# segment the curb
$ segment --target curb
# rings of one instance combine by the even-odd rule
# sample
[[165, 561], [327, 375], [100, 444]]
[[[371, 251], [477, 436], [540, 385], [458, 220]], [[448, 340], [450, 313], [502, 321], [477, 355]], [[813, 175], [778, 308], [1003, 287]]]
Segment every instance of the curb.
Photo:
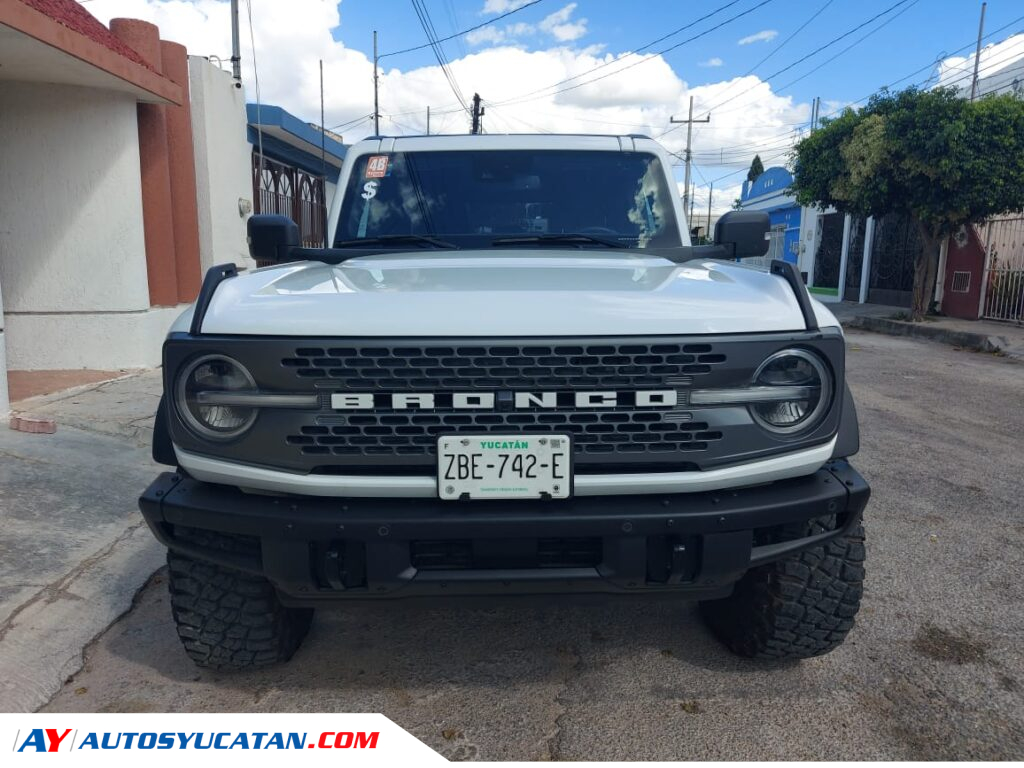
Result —
[[857, 328], [897, 336], [906, 336], [936, 341], [950, 345], [983, 352], [996, 353], [1004, 352], [1010, 345], [1008, 340], [1001, 336], [954, 330], [921, 323], [911, 323], [885, 318], [859, 316], [842, 320], [841, 324], [846, 327]]

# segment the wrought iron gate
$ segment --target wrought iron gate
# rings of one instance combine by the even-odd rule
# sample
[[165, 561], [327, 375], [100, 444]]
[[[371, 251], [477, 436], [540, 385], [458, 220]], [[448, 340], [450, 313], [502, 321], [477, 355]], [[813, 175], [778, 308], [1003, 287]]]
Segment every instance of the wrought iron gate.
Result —
[[818, 231], [816, 236], [817, 248], [814, 261], [813, 285], [817, 287], [837, 288], [839, 284], [839, 272], [845, 216], [841, 213], [827, 213], [819, 216], [817, 220]]
[[873, 303], [910, 307], [912, 302], [915, 261], [922, 247], [918, 226], [909, 217], [898, 214], [889, 214], [875, 220], [875, 228], [872, 245], [872, 252], [868, 290], [868, 302]]
[[1024, 323], [1024, 214], [1014, 213], [992, 218], [982, 225], [986, 254], [982, 286], [980, 314], [983, 318]]
[[320, 247], [326, 245], [326, 210], [323, 178], [263, 156], [261, 173], [259, 153], [253, 152], [254, 213], [275, 213], [289, 216], [299, 227], [302, 244], [306, 247]]

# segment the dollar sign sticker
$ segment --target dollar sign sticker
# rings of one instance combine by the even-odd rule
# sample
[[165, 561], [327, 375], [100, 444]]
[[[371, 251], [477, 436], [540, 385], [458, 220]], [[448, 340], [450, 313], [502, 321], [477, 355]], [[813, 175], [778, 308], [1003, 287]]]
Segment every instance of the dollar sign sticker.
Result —
[[369, 200], [375, 197], [377, 193], [378, 182], [374, 181], [367, 181], [364, 185], [361, 197], [365, 200]]

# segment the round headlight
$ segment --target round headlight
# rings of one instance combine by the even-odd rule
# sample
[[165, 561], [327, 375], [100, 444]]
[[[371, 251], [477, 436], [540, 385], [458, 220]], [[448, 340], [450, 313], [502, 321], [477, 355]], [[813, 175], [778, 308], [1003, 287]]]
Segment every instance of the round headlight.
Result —
[[204, 438], [216, 440], [230, 439], [238, 436], [251, 426], [257, 415], [256, 408], [231, 402], [233, 394], [252, 394], [256, 389], [254, 379], [246, 368], [233, 359], [218, 355], [209, 355], [196, 360], [189, 365], [178, 379], [176, 390], [176, 401], [178, 409], [188, 426]]
[[808, 430], [817, 425], [829, 406], [832, 395], [832, 382], [829, 370], [817, 355], [803, 349], [788, 349], [773, 354], [763, 362], [756, 372], [753, 383], [755, 388], [762, 388], [763, 399], [750, 405], [752, 417], [764, 428], [778, 434], [792, 434]]

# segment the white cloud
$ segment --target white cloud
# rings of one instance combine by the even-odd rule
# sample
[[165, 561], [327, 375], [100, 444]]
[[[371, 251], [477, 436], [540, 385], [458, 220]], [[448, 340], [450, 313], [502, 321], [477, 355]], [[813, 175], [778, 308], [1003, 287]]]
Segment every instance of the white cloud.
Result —
[[573, 2], [550, 14], [541, 21], [539, 25], [540, 29], [551, 35], [560, 42], [568, 42], [578, 39], [587, 33], [587, 18], [582, 18], [572, 21], [570, 19], [578, 4]]
[[779, 33], [777, 30], [770, 29], [766, 29], [738, 40], [738, 45], [746, 45], [758, 42], [769, 42], [777, 37]]
[[[981, 49], [979, 68], [980, 93], [1001, 92], [1010, 89], [1024, 78], [1020, 65], [1024, 55], [1024, 35], [1016, 34], [1000, 42], [987, 45]], [[939, 62], [937, 87], [946, 86], [956, 87], [963, 93], [969, 93], [972, 85], [975, 56], [972, 51], [967, 57], [956, 56], [947, 58]]]
[[[551, 48], [530, 50], [514, 46], [488, 47], [451, 61], [451, 72], [467, 98], [477, 90], [488, 103], [484, 125], [489, 132], [643, 133], [655, 136], [670, 128], [669, 117], [685, 115], [689, 97], [694, 95], [696, 116], [712, 108], [712, 124], [694, 126], [693, 145], [696, 162], [708, 178], [748, 167], [755, 151], [759, 151], [766, 166], [778, 163], [792, 130], [791, 124], [809, 120], [810, 105], [774, 93], [770, 85], [753, 76], [698, 85], [685, 82], [662, 57], [656, 56], [615, 76], [614, 71], [640, 60], [624, 51], [604, 52], [597, 46], [574, 50], [546, 37], [553, 44]], [[319, 117], [319, 58], [324, 61], [327, 126], [339, 125], [366, 116], [373, 110], [372, 65], [366, 54], [370, 41], [346, 39], [337, 0], [252, 0], [262, 102], [281, 106], [302, 119], [314, 121]], [[465, 133], [469, 119], [457, 106], [451, 90], [438, 65], [406, 68], [407, 56], [381, 60], [380, 93], [383, 133], [423, 133], [427, 105], [432, 106], [432, 132]], [[164, 38], [185, 44], [192, 55], [218, 55], [226, 64], [230, 55], [230, 24], [228, 0], [92, 0], [86, 7], [106, 24], [113, 17], [143, 18], [159, 25]], [[253, 61], [243, 3], [242, 32], [242, 69], [247, 98], [254, 102]], [[337, 129], [349, 143], [372, 132], [370, 121]], [[686, 130], [674, 130], [661, 140], [671, 151], [682, 152]], [[578, 75], [582, 77], [517, 104], [514, 98]], [[609, 62], [613, 63], [591, 77], [613, 75], [590, 83], [586, 72]], [[742, 175], [722, 180], [722, 191]], [[386, 53], [391, 47], [385, 34], [380, 45]], [[333, 39], [340, 26], [342, 40]], [[345, 45], [359, 43], [361, 51]]]
[[487, 26], [471, 32], [465, 35], [465, 41], [472, 45], [480, 45], [486, 43], [496, 44], [502, 42], [505, 38], [505, 33], [501, 30], [492, 26]]
[[724, 63], [722, 59], [718, 57], [712, 57], [703, 62], [699, 62], [697, 66], [712, 68], [719, 67], [723, 66]]
[[481, 14], [499, 14], [509, 12], [525, 5], [529, 0], [485, 0], [483, 9], [481, 10]]

